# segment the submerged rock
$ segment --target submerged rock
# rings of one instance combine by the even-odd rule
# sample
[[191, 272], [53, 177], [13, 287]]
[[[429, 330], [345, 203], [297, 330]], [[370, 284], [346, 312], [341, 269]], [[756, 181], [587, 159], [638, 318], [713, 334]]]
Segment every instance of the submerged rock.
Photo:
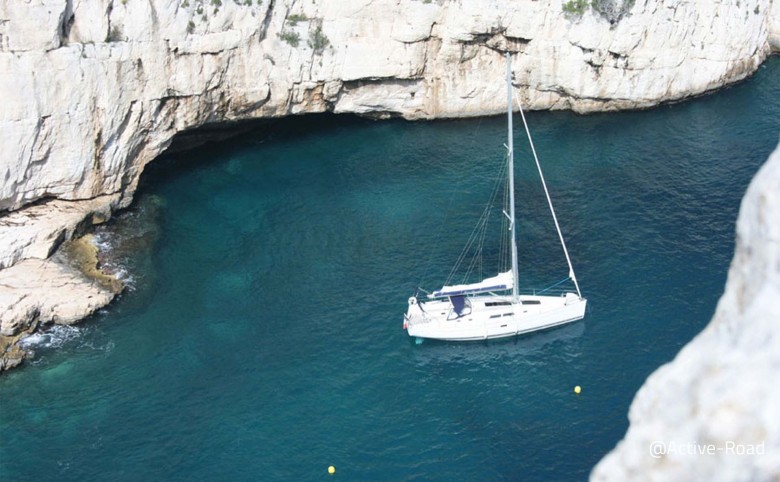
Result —
[[94, 237], [91, 233], [79, 238], [65, 243], [55, 256], [54, 260], [68, 263], [79, 272], [84, 274], [87, 278], [97, 283], [102, 288], [115, 294], [119, 294], [124, 288], [123, 283], [111, 275], [104, 273], [99, 266], [98, 249], [94, 242]]
[[591, 481], [652, 480], [767, 481], [780, 479], [780, 329], [780, 146], [754, 178], [742, 202], [737, 225], [737, 243], [725, 290], [712, 320], [703, 332], [682, 349], [675, 359], [652, 374], [636, 395], [629, 412], [630, 426], [623, 440], [593, 470]]

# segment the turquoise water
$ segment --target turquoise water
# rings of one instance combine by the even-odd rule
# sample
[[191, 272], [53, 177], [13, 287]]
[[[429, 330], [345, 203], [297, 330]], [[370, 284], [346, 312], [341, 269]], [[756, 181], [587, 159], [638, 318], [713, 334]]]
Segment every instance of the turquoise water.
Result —
[[[296, 119], [259, 127], [239, 138], [155, 162], [145, 174], [136, 207], [114, 229], [100, 234], [108, 246], [141, 229], [145, 235], [118, 250], [135, 287], [114, 304], [75, 330], [60, 330], [36, 347], [37, 360], [0, 378], [0, 480], [581, 480], [626, 431], [628, 406], [643, 380], [706, 325], [721, 294], [733, 248], [734, 223], [745, 186], [776, 144], [780, 130], [780, 59], [770, 59], [751, 80], [713, 95], [648, 111], [579, 116], [563, 112], [534, 112], [528, 116], [580, 282], [591, 306], [586, 320], [555, 330], [503, 342], [415, 345], [401, 328], [407, 298], [419, 286], [437, 288], [449, 271], [484, 204], [503, 154], [504, 118], [415, 123], [328, 116]], [[541, 287], [565, 276], [567, 271], [532, 167], [520, 152], [518, 180], [522, 283]], [[518, 129], [518, 150], [525, 145]]]

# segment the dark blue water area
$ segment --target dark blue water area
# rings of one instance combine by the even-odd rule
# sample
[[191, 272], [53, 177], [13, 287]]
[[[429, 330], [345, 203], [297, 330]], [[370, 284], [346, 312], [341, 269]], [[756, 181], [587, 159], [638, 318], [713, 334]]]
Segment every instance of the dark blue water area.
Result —
[[[151, 198], [159, 209], [159, 235], [148, 263], [130, 260], [126, 268], [139, 280], [137, 288], [88, 321], [56, 350], [41, 348], [34, 362], [0, 377], [0, 480], [520, 480], [527, 481], [582, 480], [626, 432], [629, 402], [649, 374], [668, 361], [709, 322], [722, 291], [734, 245], [734, 231], [740, 200], [752, 176], [777, 144], [780, 131], [780, 59], [772, 58], [748, 81], [706, 97], [644, 111], [581, 116], [566, 112], [531, 112], [528, 118], [575, 268], [590, 308], [585, 320], [555, 330], [497, 342], [415, 344], [401, 328], [407, 299], [418, 288], [440, 288], [485, 205], [504, 155], [504, 117], [434, 122], [376, 121], [336, 116], [298, 118], [259, 125], [240, 137], [154, 161], [143, 177], [137, 205]], [[566, 277], [567, 269], [521, 129], [515, 129], [521, 284], [540, 287]], [[496, 249], [487, 237], [486, 253]]]

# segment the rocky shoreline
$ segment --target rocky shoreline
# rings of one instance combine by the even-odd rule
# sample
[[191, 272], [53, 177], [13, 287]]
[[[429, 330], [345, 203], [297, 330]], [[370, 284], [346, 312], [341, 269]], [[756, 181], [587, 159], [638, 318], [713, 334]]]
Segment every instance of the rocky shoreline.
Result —
[[[69, 233], [72, 240], [62, 241], [66, 236], [59, 231], [48, 237], [40, 235], [39, 246], [30, 245], [29, 250], [45, 252], [50, 249], [55, 252], [46, 259], [29, 258], [0, 271], [0, 372], [17, 366], [33, 354], [23, 341], [25, 337], [49, 330], [55, 326], [70, 326], [90, 316], [113, 301], [124, 292], [147, 291], [153, 289], [154, 281], [153, 251], [159, 235], [159, 215], [163, 205], [156, 196], [142, 196], [135, 200], [134, 205], [109, 221], [100, 212], [77, 211], [71, 221], [86, 213], [89, 219], [79, 227], [77, 222]], [[60, 217], [66, 220], [75, 208], [67, 203], [60, 203]], [[134, 273], [136, 269], [145, 273], [138, 284]]]
[[53, 324], [64, 325], [74, 324], [110, 303], [124, 288], [122, 281], [100, 269], [98, 258], [98, 249], [90, 233], [79, 238], [64, 242], [54, 255], [46, 259], [27, 259], [0, 271], [0, 308], [0, 372], [18, 366], [30, 354], [21, 346], [20, 341], [42, 328]]

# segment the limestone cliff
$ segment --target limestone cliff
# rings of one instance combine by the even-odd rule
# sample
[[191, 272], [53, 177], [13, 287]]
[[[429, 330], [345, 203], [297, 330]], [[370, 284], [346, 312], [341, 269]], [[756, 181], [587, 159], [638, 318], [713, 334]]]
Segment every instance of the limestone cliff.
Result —
[[[143, 166], [165, 149], [176, 132], [213, 122], [327, 111], [425, 118], [479, 115], [501, 111], [502, 50], [513, 51], [516, 83], [525, 102], [533, 109], [573, 109], [581, 111], [644, 107], [705, 92], [750, 75], [770, 51], [770, 37], [778, 35], [778, 7], [769, 0], [638, 0], [615, 25], [590, 8], [580, 15], [565, 15], [559, 1], [513, 0], [454, 1], [336, 0], [285, 2], [266, 0], [35, 0], [14, 2], [0, 3], [0, 90], [3, 107], [0, 117], [0, 210], [15, 210], [36, 201], [54, 199], [78, 200], [119, 193], [121, 206], [129, 202]], [[13, 264], [6, 246], [0, 252], [0, 267]]]
[[[646, 107], [699, 94], [742, 79], [756, 69], [780, 38], [780, 0], [600, 0], [611, 8], [564, 13], [564, 1], [510, 0], [455, 1], [451, 0], [0, 0], [0, 214], [0, 269], [11, 269], [26, 259], [49, 257], [60, 243], [130, 203], [144, 166], [167, 148], [176, 133], [199, 126], [236, 120], [329, 111], [416, 119], [480, 115], [502, 111], [503, 51], [512, 51], [517, 92], [532, 109], [572, 109], [582, 112]], [[22, 311], [2, 305], [3, 323], [24, 326], [9, 317], [26, 317]]]

